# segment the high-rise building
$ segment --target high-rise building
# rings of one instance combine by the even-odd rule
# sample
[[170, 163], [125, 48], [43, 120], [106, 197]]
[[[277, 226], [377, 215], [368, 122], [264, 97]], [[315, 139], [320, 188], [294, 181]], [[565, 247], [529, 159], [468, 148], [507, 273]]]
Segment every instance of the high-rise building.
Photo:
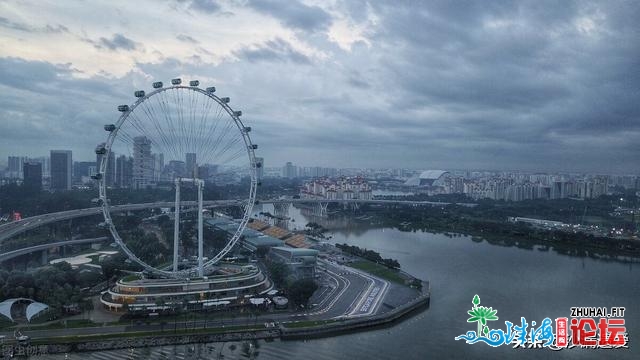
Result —
[[186, 167], [185, 162], [181, 161], [174, 160], [170, 160], [167, 166], [167, 170], [169, 177], [170, 181], [176, 178], [177, 177], [185, 177], [186, 175]]
[[194, 153], [186, 153], [186, 176], [189, 177], [194, 177], [197, 175], [196, 172], [197, 168], [196, 167], [196, 154]]
[[204, 166], [198, 166], [197, 169], [197, 177], [200, 179], [205, 180], [205, 181], [209, 179], [210, 175], [209, 174], [209, 169], [206, 165]]
[[23, 186], [34, 191], [38, 191], [42, 190], [42, 164], [35, 162], [27, 162], [23, 164]]
[[163, 172], [165, 167], [164, 164], [164, 154], [162, 153], [154, 153], [156, 154], [152, 154], [153, 162], [153, 177], [155, 182], [157, 182], [163, 180], [162, 177]]
[[10, 178], [22, 178], [23, 174], [23, 164], [26, 159], [25, 157], [15, 156], [8, 156], [8, 163], [7, 172], [6, 176]]
[[264, 158], [260, 157], [256, 157], [255, 160], [258, 167], [256, 169], [256, 177], [258, 181], [262, 180], [264, 176]]
[[93, 167], [95, 170], [96, 164], [95, 162], [87, 162], [81, 161], [83, 162], [73, 162], [73, 181], [76, 183], [80, 183], [83, 181], [83, 177], [87, 177], [92, 175], [90, 169]]
[[292, 164], [291, 162], [287, 162], [285, 166], [283, 168], [283, 177], [291, 179], [296, 177], [297, 175], [297, 167]]
[[127, 188], [132, 186], [133, 168], [133, 162], [132, 158], [122, 155], [117, 158], [116, 163], [116, 174], [115, 185], [122, 188]]
[[50, 154], [51, 160], [51, 190], [70, 190], [72, 182], [72, 151], [68, 150], [51, 150]]
[[153, 184], [153, 158], [151, 152], [151, 141], [145, 136], [139, 136], [134, 138], [133, 171], [133, 186], [137, 189], [146, 187], [149, 185]]
[[40, 156], [42, 157], [31, 158], [27, 161], [33, 163], [40, 163], [42, 166], [42, 175], [43, 179], [45, 178], [49, 178], [50, 176], [50, 158], [47, 156]]

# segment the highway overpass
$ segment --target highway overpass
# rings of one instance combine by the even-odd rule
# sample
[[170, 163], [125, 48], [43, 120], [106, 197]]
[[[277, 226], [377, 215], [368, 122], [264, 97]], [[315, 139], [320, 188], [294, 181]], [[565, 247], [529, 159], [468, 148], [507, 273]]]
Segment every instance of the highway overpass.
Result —
[[[26, 231], [51, 223], [76, 218], [102, 214], [102, 207], [93, 207], [46, 214], [25, 218], [21, 220], [0, 225], [0, 243], [7, 239]], [[455, 205], [471, 207], [477, 205], [472, 203], [456, 203], [424, 201], [390, 200], [380, 200], [376, 199], [366, 200], [353, 199], [345, 200], [311, 199], [270, 199], [268, 200], [256, 200], [257, 203], [264, 204], [289, 204], [304, 203], [327, 204], [331, 203], [344, 204], [383, 204], [415, 206], [438, 206]], [[169, 208], [174, 206], [174, 202], [155, 202], [151, 203], [116, 205], [110, 206], [110, 211], [114, 213], [126, 211], [132, 211], [157, 208]], [[245, 201], [235, 200], [215, 200], [213, 201], [204, 201], [204, 206], [208, 208], [214, 207], [237, 206], [242, 205]], [[193, 201], [185, 201], [180, 204], [186, 207], [193, 206], [197, 206], [197, 202]]]
[[85, 244], [102, 242], [111, 240], [109, 237], [100, 237], [98, 238], [93, 238], [72, 240], [60, 241], [32, 246], [24, 248], [3, 253], [0, 253], [0, 263], [13, 258], [30, 253], [48, 249], [60, 246]]

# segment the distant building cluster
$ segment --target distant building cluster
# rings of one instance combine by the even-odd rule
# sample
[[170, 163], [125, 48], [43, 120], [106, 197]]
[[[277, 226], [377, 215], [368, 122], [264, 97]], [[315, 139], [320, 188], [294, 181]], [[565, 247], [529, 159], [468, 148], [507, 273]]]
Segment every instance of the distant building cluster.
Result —
[[[408, 193], [434, 195], [443, 194], [464, 194], [475, 200], [484, 199], [519, 201], [532, 199], [595, 198], [612, 192], [615, 186], [640, 191], [640, 176], [630, 175], [555, 174], [487, 171], [459, 171], [433, 170], [419, 171], [411, 169], [374, 169], [340, 168], [313, 166], [298, 166], [288, 161], [281, 167], [265, 168], [264, 158], [256, 157], [256, 175], [258, 180], [265, 178], [307, 179], [301, 191], [301, 197], [335, 199], [372, 199], [374, 191], [379, 195], [387, 195]], [[132, 138], [133, 152], [129, 155], [109, 153], [103, 174], [106, 186], [124, 188], [141, 188], [161, 186], [178, 177], [196, 177], [206, 180], [213, 180], [220, 185], [238, 183], [242, 177], [249, 175], [248, 169], [229, 168], [211, 164], [200, 165], [196, 153], [185, 153], [183, 159], [167, 159], [163, 153], [154, 153], [150, 140], [144, 136]], [[71, 150], [51, 150], [50, 155], [41, 157], [9, 156], [6, 169], [0, 171], [0, 183], [17, 182], [35, 190], [39, 189], [55, 191], [70, 189], [74, 186], [84, 186], [93, 182], [91, 177], [101, 171], [100, 166], [106, 155], [97, 155], [95, 161], [73, 161]]]
[[487, 198], [496, 200], [519, 201], [533, 199], [546, 199], [579, 198], [586, 199], [595, 198], [608, 193], [609, 185], [609, 178], [605, 176], [598, 176], [587, 178], [568, 178], [564, 176], [546, 175], [524, 175], [511, 177], [495, 177], [472, 179], [465, 180], [463, 192], [473, 199], [482, 199]]
[[372, 190], [368, 182], [362, 177], [348, 177], [332, 178], [324, 177], [305, 182], [300, 192], [302, 198], [317, 199], [340, 200], [350, 200], [354, 199], [361, 200], [369, 200], [373, 199]]
[[322, 167], [314, 166], [316, 167], [301, 167], [293, 165], [291, 162], [287, 162], [282, 168], [281, 177], [291, 179], [301, 177], [330, 177], [338, 175], [338, 169], [334, 168]]
[[[51, 150], [49, 156], [37, 157], [32, 158], [23, 156], [8, 156], [8, 165], [5, 170], [0, 169], [0, 184], [17, 182], [36, 190], [49, 190], [53, 191], [70, 190], [74, 186], [83, 186], [93, 182], [92, 176], [102, 172], [106, 186], [124, 188], [141, 188], [152, 187], [163, 182], [169, 182], [178, 177], [195, 177], [210, 181], [215, 174], [215, 180], [217, 184], [238, 183], [243, 176], [248, 176], [249, 169], [231, 168], [227, 167], [220, 169], [218, 165], [210, 164], [199, 165], [196, 153], [186, 153], [183, 160], [172, 160], [166, 161], [163, 153], [153, 153], [151, 141], [145, 136], [133, 137], [133, 156], [118, 154], [110, 152], [108, 156], [97, 151], [96, 161], [73, 161], [72, 150]], [[264, 178], [264, 158], [255, 158], [261, 165], [255, 169], [258, 180]], [[101, 163], [106, 160], [105, 169], [101, 172]]]
[[[591, 199], [610, 193], [614, 186], [640, 190], [640, 177], [628, 175], [596, 175], [574, 174], [528, 174], [512, 172], [451, 172], [440, 170], [427, 170], [409, 176], [400, 187], [396, 185], [395, 189], [432, 195], [443, 194], [465, 194], [474, 200], [485, 199], [516, 201], [535, 199], [551, 199], [572, 198]], [[380, 182], [388, 185], [391, 181]]]

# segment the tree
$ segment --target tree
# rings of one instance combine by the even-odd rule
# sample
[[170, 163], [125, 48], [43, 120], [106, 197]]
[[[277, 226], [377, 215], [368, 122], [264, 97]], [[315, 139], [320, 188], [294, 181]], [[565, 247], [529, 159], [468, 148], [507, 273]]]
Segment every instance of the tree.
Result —
[[290, 300], [292, 301], [294, 305], [306, 305], [309, 299], [313, 294], [317, 290], [318, 286], [313, 280], [309, 279], [301, 279], [293, 282], [288, 288], [288, 292]]
[[280, 287], [284, 285], [287, 277], [288, 277], [289, 273], [287, 266], [285, 264], [277, 262], [270, 262], [267, 266], [272, 280], [277, 287]]

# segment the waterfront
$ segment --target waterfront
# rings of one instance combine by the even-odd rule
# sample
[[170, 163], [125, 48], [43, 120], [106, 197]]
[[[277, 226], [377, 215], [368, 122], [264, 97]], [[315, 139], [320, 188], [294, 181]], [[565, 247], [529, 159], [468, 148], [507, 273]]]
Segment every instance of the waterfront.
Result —
[[[430, 308], [393, 327], [335, 337], [302, 341], [289, 341], [257, 342], [258, 359], [381, 359], [468, 358], [525, 358], [596, 359], [607, 358], [626, 359], [637, 358], [639, 353], [635, 345], [640, 332], [640, 315], [635, 311], [640, 293], [637, 281], [640, 264], [627, 264], [559, 255], [552, 251], [531, 250], [491, 245], [486, 242], [475, 242], [469, 237], [449, 237], [442, 234], [403, 232], [392, 229], [373, 229], [350, 224], [345, 231], [343, 221], [336, 221], [343, 229], [332, 231], [330, 242], [347, 243], [378, 251], [385, 257], [397, 259], [405, 271], [431, 282], [432, 296]], [[570, 315], [569, 308], [573, 306], [623, 306], [627, 308], [625, 319], [630, 341], [628, 350], [593, 350], [573, 349], [554, 352], [547, 350], [516, 350], [509, 347], [492, 348], [483, 344], [468, 345], [461, 341], [455, 341], [454, 337], [474, 329], [474, 325], [466, 322], [474, 293], [480, 295], [483, 304], [498, 310], [499, 320], [489, 324], [493, 328], [504, 328], [504, 321], [517, 322], [522, 315], [530, 322]], [[176, 358], [211, 358], [220, 353], [227, 359], [247, 358], [243, 351], [247, 346], [239, 343], [175, 347]], [[132, 358], [174, 358], [174, 347], [135, 350]], [[127, 358], [131, 353], [125, 350], [90, 354], [70, 354], [69, 359], [114, 359]], [[301, 228], [308, 220], [295, 209], [290, 209], [290, 215]], [[63, 359], [64, 355], [47, 358]]]

